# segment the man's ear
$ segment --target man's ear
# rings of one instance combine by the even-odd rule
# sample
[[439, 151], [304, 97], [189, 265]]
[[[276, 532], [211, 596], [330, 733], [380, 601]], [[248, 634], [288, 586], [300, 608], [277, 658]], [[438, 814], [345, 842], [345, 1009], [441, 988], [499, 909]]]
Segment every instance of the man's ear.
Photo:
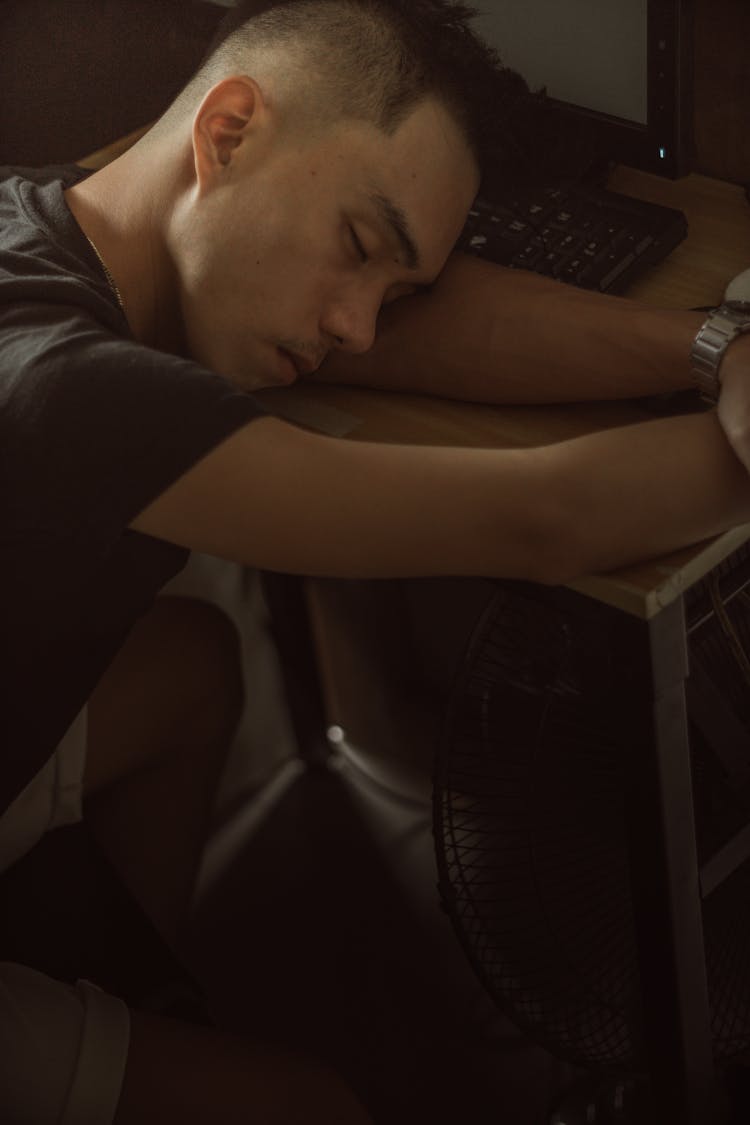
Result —
[[239, 147], [257, 127], [266, 120], [268, 108], [259, 84], [247, 75], [225, 79], [212, 88], [205, 97], [194, 119], [192, 136], [196, 179], [200, 190], [207, 190], [227, 172]]

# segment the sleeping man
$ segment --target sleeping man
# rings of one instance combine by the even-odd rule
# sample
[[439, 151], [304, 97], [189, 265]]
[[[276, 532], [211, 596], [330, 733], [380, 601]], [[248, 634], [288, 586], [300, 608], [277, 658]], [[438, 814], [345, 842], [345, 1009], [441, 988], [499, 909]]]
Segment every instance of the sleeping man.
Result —
[[[520, 577], [551, 584], [662, 553], [750, 520], [747, 440], [750, 343], [733, 339], [722, 362], [719, 410], [668, 417], [532, 450], [460, 450], [351, 442], [305, 431], [262, 410], [254, 390], [314, 377], [495, 403], [624, 398], [691, 387], [690, 347], [705, 317], [587, 293], [451, 253], [484, 175], [520, 176], [525, 95], [518, 80], [470, 33], [465, 11], [446, 0], [296, 0], [233, 14], [200, 70], [152, 129], [122, 157], [91, 176], [78, 167], [6, 171], [0, 190], [0, 354], [2, 491], [3, 753], [0, 775], [0, 865], [10, 867], [47, 829], [85, 816], [102, 847], [167, 941], [180, 935], [215, 781], [236, 722], [241, 695], [233, 630], [215, 610], [187, 599], [155, 599], [193, 549], [255, 567], [301, 574], [351, 577], [465, 575]], [[81, 981], [74, 988], [19, 965], [5, 964], [0, 975], [0, 1117], [6, 1122], [51, 1123], [365, 1123], [371, 1117], [347, 1084], [323, 1063], [137, 1011]]]

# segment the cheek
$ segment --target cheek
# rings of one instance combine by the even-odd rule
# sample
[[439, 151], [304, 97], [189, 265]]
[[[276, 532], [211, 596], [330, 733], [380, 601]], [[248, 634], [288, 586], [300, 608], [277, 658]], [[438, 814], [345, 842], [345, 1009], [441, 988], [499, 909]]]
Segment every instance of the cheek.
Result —
[[233, 377], [239, 369], [253, 365], [265, 366], [273, 362], [272, 347], [283, 341], [293, 341], [302, 348], [314, 348], [318, 342], [321, 313], [327, 294], [334, 288], [339, 261], [334, 261], [330, 247], [322, 245], [315, 232], [292, 229], [291, 222], [279, 230], [271, 221], [252, 230], [235, 225], [229, 238], [225, 224], [204, 224], [191, 244], [187, 246], [181, 263], [181, 303], [189, 354], [208, 367]]
[[188, 354], [197, 361], [215, 371], [224, 373], [230, 354], [240, 349], [238, 336], [246, 336], [248, 332], [247, 304], [238, 291], [236, 284], [229, 284], [227, 278], [207, 268], [205, 261], [185, 278], [181, 291], [181, 311], [184, 335]]

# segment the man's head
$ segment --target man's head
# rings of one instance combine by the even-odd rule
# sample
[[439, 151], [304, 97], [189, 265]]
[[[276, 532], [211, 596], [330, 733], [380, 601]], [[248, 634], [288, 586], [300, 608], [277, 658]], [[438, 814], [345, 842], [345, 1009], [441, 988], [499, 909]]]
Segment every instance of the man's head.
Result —
[[519, 77], [501, 67], [494, 53], [468, 30], [466, 9], [447, 0], [289, 0], [279, 4], [236, 11], [200, 69], [154, 130], [154, 138], [190, 137], [183, 163], [184, 187], [169, 218], [166, 243], [175, 266], [186, 344], [193, 357], [250, 388], [288, 380], [317, 366], [333, 347], [357, 353], [371, 347], [380, 306], [435, 280], [458, 237], [499, 133], [499, 108], [529, 93]]
[[435, 98], [450, 112], [469, 142], [478, 165], [487, 173], [500, 161], [507, 176], [509, 159], [519, 160], [519, 106], [534, 102], [522, 77], [502, 65], [496, 51], [475, 35], [470, 25], [476, 11], [457, 0], [239, 0], [221, 24], [200, 68], [176, 103], [177, 110], [189, 108], [218, 81], [230, 74], [245, 73], [248, 63], [274, 73], [275, 84], [283, 80], [285, 94], [294, 96], [300, 89], [305, 97], [294, 106], [302, 128], [322, 129], [344, 118], [368, 122], [390, 136], [423, 99]]

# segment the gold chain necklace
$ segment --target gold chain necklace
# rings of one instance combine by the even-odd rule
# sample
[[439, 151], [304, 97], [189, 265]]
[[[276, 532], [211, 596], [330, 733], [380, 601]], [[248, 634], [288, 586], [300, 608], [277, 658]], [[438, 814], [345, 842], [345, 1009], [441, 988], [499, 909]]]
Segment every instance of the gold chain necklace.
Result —
[[116, 298], [121, 311], [125, 314], [125, 309], [123, 299], [119, 289], [112, 276], [101, 255], [93, 241], [86, 235], [86, 239], [94, 252], [104, 272], [107, 281], [112, 291]]

